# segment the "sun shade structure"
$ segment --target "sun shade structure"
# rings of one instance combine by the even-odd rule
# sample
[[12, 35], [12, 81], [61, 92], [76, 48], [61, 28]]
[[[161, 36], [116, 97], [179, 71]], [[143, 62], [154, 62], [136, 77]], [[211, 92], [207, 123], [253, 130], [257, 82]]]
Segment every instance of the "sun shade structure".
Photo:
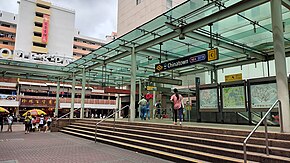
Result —
[[[136, 80], [148, 78], [150, 76], [171, 77], [178, 77], [247, 64], [272, 60], [274, 59], [273, 52], [273, 36], [272, 32], [270, 4], [269, 0], [229, 0], [197, 1], [189, 0], [172, 9], [111, 42], [92, 52], [86, 56], [76, 61], [65, 66], [55, 66], [8, 60], [0, 60], [0, 71], [4, 77], [15, 77], [42, 80], [57, 80], [58, 77], [62, 81], [71, 82], [73, 74], [77, 80], [84, 78], [83, 73], [85, 73], [85, 79], [93, 84], [112, 86], [130, 84], [131, 78], [131, 52], [133, 46], [136, 53], [136, 63], [137, 67]], [[192, 55], [213, 48], [219, 48], [219, 59], [204, 63], [200, 63], [185, 67], [159, 73], [155, 73], [155, 64], [172, 60]], [[286, 56], [290, 56], [290, 20], [289, 3], [285, 0], [282, 7], [284, 31], [284, 36]]]

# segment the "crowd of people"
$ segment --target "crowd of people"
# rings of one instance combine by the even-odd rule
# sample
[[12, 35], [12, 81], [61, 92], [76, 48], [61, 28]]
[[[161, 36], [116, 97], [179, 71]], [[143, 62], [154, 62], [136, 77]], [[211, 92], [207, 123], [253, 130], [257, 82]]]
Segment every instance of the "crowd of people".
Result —
[[46, 133], [50, 128], [52, 122], [52, 118], [50, 116], [44, 117], [43, 113], [40, 117], [32, 116], [31, 115], [29, 111], [25, 117], [24, 123], [25, 125], [25, 134], [29, 134], [29, 132], [42, 131]]

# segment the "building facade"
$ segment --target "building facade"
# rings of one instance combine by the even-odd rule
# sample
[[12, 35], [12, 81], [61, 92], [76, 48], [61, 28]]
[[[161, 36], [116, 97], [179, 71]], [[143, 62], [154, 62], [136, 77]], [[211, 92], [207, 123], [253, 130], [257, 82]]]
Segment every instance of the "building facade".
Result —
[[118, 3], [118, 9], [117, 28], [118, 36], [121, 36], [141, 25], [153, 19], [159, 15], [176, 6], [180, 4], [186, 0], [119, 0]]

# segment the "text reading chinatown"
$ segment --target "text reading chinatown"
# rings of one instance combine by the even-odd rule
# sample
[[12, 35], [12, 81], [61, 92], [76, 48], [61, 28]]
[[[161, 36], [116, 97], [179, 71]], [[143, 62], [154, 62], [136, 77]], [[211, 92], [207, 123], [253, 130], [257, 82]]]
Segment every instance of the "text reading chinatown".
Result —
[[168, 70], [181, 67], [187, 66], [198, 63], [203, 62], [211, 61], [219, 59], [218, 58], [218, 49], [215, 48], [215, 49], [210, 50], [199, 53], [181, 58], [167, 62], [162, 63], [158, 64], [155, 65], [155, 72], [159, 72]]

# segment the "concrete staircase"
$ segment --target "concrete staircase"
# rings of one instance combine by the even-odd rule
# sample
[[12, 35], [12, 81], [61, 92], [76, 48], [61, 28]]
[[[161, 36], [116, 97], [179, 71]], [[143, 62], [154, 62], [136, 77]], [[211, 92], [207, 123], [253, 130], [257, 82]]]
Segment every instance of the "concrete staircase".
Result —
[[[96, 141], [132, 150], [176, 162], [243, 162], [243, 145], [242, 143], [249, 131], [232, 130], [228, 129], [222, 129], [199, 127], [195, 127], [164, 124], [135, 122], [133, 123], [122, 121], [116, 121], [115, 130], [113, 129], [114, 125], [112, 121], [105, 121], [98, 126], [97, 138]], [[249, 141], [247, 148], [247, 157], [249, 162], [290, 162], [290, 134], [276, 133], [269, 133], [270, 156], [265, 155], [265, 142], [264, 134], [261, 132], [257, 132]], [[72, 124], [63, 128], [61, 132], [89, 139], [95, 140], [95, 127], [96, 121], [90, 120], [78, 120]]]

